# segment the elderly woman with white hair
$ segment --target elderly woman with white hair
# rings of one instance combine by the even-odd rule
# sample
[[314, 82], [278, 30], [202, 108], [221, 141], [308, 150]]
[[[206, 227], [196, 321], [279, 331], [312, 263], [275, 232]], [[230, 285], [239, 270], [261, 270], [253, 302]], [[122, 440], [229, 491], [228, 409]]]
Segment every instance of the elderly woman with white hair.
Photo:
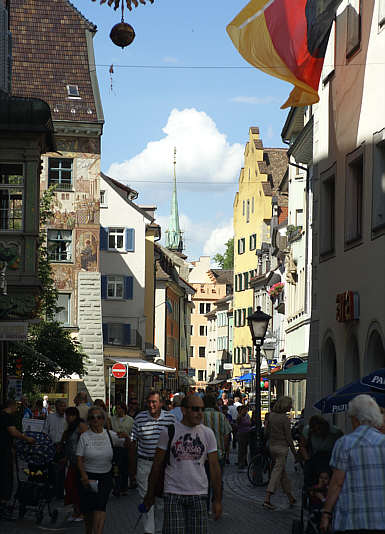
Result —
[[385, 436], [376, 429], [382, 424], [382, 415], [378, 405], [373, 398], [368, 395], [359, 395], [349, 403], [348, 411], [353, 427], [353, 432], [339, 439], [334, 447], [330, 464], [333, 469], [333, 474], [329, 487], [328, 496], [323, 509], [320, 528], [322, 532], [327, 532], [330, 528], [330, 523], [333, 516], [333, 532], [377, 534], [385, 532]]

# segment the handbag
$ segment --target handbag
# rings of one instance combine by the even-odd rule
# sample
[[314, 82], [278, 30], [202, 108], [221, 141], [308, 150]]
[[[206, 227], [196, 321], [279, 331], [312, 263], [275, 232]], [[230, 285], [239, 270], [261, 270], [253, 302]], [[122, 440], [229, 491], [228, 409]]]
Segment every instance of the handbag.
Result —
[[173, 424], [168, 426], [168, 445], [161, 469], [160, 475], [155, 487], [155, 497], [163, 497], [164, 490], [164, 486], [165, 472], [167, 465], [170, 465], [170, 460], [171, 444], [175, 434], [175, 427]]

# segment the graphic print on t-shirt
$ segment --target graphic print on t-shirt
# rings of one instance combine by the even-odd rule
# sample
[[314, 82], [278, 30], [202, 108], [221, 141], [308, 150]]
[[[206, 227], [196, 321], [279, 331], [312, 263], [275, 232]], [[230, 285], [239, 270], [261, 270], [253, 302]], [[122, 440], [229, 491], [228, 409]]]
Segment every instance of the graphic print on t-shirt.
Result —
[[186, 460], [193, 461], [199, 461], [203, 455], [205, 450], [205, 447], [197, 433], [194, 438], [191, 433], [185, 433], [184, 435], [180, 435], [174, 442], [171, 448], [172, 454], [176, 461]]

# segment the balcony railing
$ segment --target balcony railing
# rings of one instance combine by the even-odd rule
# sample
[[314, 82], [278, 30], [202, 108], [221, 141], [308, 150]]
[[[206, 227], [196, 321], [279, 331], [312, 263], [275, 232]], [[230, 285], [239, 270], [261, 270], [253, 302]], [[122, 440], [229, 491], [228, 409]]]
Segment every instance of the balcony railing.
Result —
[[60, 181], [50, 179], [48, 185], [51, 186], [55, 185], [57, 191], [71, 191], [73, 190], [73, 186], [72, 182], [58, 182]]
[[70, 252], [64, 252], [60, 251], [58, 252], [54, 251], [56, 252], [49, 252], [48, 255], [50, 261], [57, 262], [71, 262], [72, 260], [72, 256]]

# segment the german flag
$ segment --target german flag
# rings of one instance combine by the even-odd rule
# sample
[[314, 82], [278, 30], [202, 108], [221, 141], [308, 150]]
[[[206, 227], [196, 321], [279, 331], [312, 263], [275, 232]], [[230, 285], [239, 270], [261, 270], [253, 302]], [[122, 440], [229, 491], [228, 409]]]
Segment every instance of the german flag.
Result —
[[227, 31], [233, 43], [245, 60], [254, 66], [271, 75], [292, 83], [295, 87], [282, 108], [310, 105], [319, 101], [318, 88], [328, 41], [334, 17], [341, 0], [251, 0], [227, 27]]

